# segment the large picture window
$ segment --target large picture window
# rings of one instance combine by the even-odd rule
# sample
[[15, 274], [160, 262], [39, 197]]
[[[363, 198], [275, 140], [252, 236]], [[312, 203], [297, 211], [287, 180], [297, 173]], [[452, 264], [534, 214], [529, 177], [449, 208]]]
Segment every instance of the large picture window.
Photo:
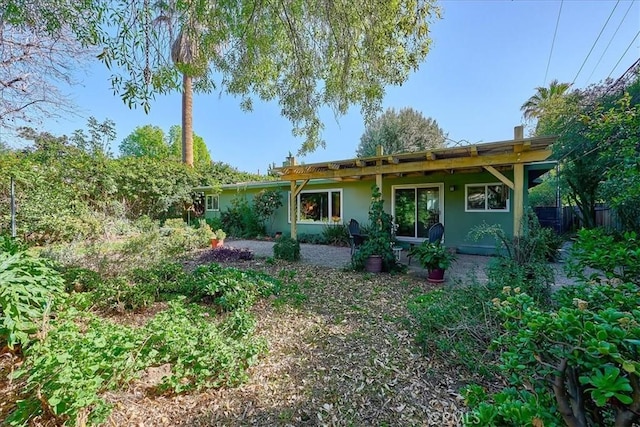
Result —
[[297, 202], [297, 211], [298, 223], [325, 223], [342, 224], [342, 190], [338, 189], [331, 189], [329, 190], [321, 190], [303, 191], [298, 195]]
[[444, 217], [442, 212], [443, 200], [442, 184], [427, 184], [418, 186], [394, 186], [392, 190], [393, 198], [393, 213], [394, 221], [397, 227], [396, 236], [400, 238], [419, 239], [423, 239], [428, 237], [428, 230], [434, 223], [443, 222]]
[[209, 211], [218, 211], [219, 209], [219, 196], [217, 195], [207, 195], [206, 198], [206, 210]]
[[503, 184], [499, 183], [494, 183], [490, 184], [466, 184], [465, 198], [466, 202], [465, 209], [468, 212], [502, 211], [506, 212], [509, 211], [509, 188]]

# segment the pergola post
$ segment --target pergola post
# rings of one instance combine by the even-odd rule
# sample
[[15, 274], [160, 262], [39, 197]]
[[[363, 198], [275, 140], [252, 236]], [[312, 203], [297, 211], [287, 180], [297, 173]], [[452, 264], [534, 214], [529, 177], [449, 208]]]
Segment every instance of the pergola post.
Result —
[[290, 198], [290, 218], [291, 222], [290, 231], [292, 239], [297, 239], [297, 202], [296, 185], [296, 181], [291, 181]]
[[[376, 181], [376, 185], [381, 194], [382, 194], [382, 174], [378, 173], [375, 177]], [[376, 156], [381, 157], [384, 155], [384, 150], [383, 146], [379, 145], [376, 148]], [[375, 161], [377, 166], [382, 166], [382, 160]]]
[[[515, 163], [513, 171], [514, 175], [513, 180], [514, 185], [513, 192], [514, 190], [513, 212], [514, 236], [520, 236], [522, 231], [521, 224], [524, 212], [524, 193], [525, 189], [524, 180], [524, 165], [521, 163]], [[523, 140], [523, 126], [516, 126], [514, 129], [514, 140]], [[515, 146], [514, 150], [517, 154], [519, 160], [522, 149]]]
[[297, 239], [297, 197], [301, 191], [306, 185], [309, 181], [309, 179], [305, 179], [299, 186], [296, 180], [291, 180], [290, 184], [291, 188], [290, 193], [290, 202], [291, 236], [292, 239]]

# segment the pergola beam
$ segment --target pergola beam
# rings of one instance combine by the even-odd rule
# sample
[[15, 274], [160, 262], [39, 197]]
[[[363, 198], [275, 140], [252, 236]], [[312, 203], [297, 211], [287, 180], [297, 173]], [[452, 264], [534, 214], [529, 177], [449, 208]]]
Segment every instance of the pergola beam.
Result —
[[485, 155], [480, 155], [476, 157], [454, 158], [445, 158], [433, 160], [426, 160], [394, 164], [383, 164], [350, 168], [342, 168], [338, 170], [321, 170], [310, 172], [283, 169], [282, 180], [329, 179], [359, 176], [419, 172], [430, 172], [446, 170], [477, 168], [483, 168], [487, 166], [502, 166], [542, 161], [547, 159], [552, 154], [549, 149], [543, 150], [534, 150], [515, 153], [508, 153]]
[[510, 180], [499, 171], [492, 166], [488, 165], [485, 165], [484, 168], [485, 169], [497, 178], [503, 183], [508, 186], [512, 191], [515, 187], [513, 182]]

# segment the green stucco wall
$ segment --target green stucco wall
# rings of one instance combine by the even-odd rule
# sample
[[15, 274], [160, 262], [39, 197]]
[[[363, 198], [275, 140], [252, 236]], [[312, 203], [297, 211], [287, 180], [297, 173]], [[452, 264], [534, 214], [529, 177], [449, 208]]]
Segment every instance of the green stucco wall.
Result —
[[[452, 173], [444, 172], [425, 176], [407, 177], [385, 177], [382, 190], [386, 211], [391, 213], [392, 187], [398, 185], [421, 184], [431, 183], [442, 184], [444, 203], [445, 244], [465, 253], [486, 254], [494, 253], [496, 242], [491, 238], [485, 238], [479, 241], [472, 240], [468, 235], [472, 228], [484, 223], [500, 225], [510, 236], [513, 232], [513, 191], [510, 191], [508, 212], [465, 212], [465, 184], [475, 184], [496, 183], [500, 181], [488, 172], [470, 173]], [[343, 223], [347, 224], [352, 217], [362, 224], [368, 223], [368, 210], [370, 202], [371, 187], [375, 182], [374, 178], [359, 181], [310, 183], [303, 190], [342, 189], [343, 195]], [[290, 233], [290, 224], [288, 220], [288, 198], [290, 187], [288, 183], [270, 183], [260, 187], [250, 186], [231, 188], [223, 188], [219, 198], [220, 211], [226, 210], [234, 197], [246, 197], [250, 203], [254, 195], [263, 188], [277, 188], [282, 191], [283, 205], [275, 214], [273, 225], [267, 232], [271, 234], [279, 230], [286, 234]], [[324, 225], [299, 223], [297, 229], [299, 233], [321, 233]], [[206, 212], [207, 217], [218, 216], [220, 212]], [[513, 172], [506, 172], [505, 176], [513, 180]]]

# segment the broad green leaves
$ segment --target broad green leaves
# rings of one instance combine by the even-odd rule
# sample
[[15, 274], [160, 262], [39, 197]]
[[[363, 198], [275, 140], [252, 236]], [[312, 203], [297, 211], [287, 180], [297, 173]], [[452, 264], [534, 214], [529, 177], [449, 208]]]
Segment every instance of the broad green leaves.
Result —
[[[292, 122], [294, 135], [305, 137], [300, 152], [308, 152], [323, 144], [320, 134], [323, 127], [319, 117], [320, 107], [327, 105], [338, 115], [345, 114], [351, 105], [360, 104], [366, 118], [372, 119], [377, 111], [386, 85], [403, 83], [425, 58], [430, 48], [429, 25], [440, 14], [433, 0], [407, 0], [391, 2], [347, 1], [325, 1], [277, 3], [249, 1], [220, 1], [215, 3], [174, 1], [166, 3], [171, 12], [163, 14], [149, 8], [142, 0], [110, 3], [101, 35], [104, 49], [99, 58], [116, 73], [112, 79], [113, 88], [129, 106], [141, 105], [148, 110], [154, 94], [177, 90], [181, 84], [181, 72], [192, 70], [174, 67], [170, 57], [171, 45], [179, 28], [188, 32], [189, 39], [196, 45], [200, 65], [204, 60], [209, 66], [194, 73], [194, 91], [206, 92], [216, 89], [240, 97], [242, 108], [250, 109], [253, 96], [265, 101], [278, 100], [284, 116]], [[179, 19], [175, 26], [149, 24]], [[147, 83], [144, 71], [148, 66], [151, 73]], [[116, 29], [111, 34], [105, 28]]]

